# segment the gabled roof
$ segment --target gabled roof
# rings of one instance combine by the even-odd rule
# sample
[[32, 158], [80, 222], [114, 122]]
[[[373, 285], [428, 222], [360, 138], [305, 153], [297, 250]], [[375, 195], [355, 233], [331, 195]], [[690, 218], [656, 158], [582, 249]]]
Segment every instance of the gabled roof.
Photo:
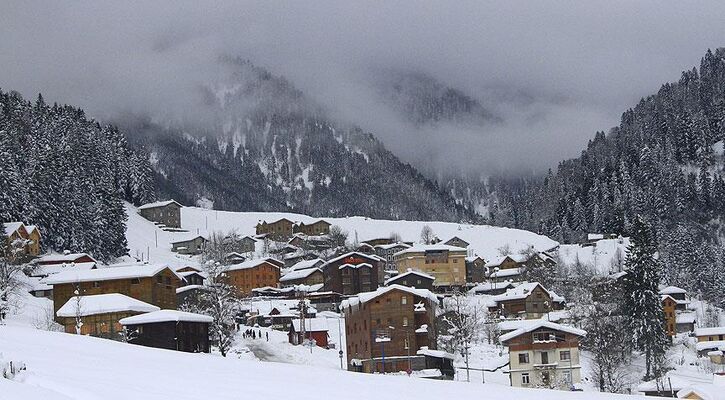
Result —
[[526, 255], [520, 254], [511, 254], [507, 255], [499, 256], [489, 261], [484, 265], [487, 267], [493, 267], [500, 266], [506, 259], [510, 259], [517, 263], [523, 263], [527, 261]]
[[31, 275], [36, 277], [41, 276], [47, 276], [59, 273], [68, 270], [87, 270], [96, 269], [97, 267], [95, 262], [82, 262], [80, 263], [68, 263], [45, 265], [38, 265], [31, 270]]
[[531, 320], [532, 322], [524, 325], [513, 331], [500, 336], [499, 340], [503, 343], [527, 333], [529, 333], [541, 328], [545, 328], [563, 332], [582, 337], [586, 335], [586, 331], [568, 326], [555, 323], [543, 320]]
[[257, 224], [266, 224], [268, 225], [278, 223], [282, 221], [286, 221], [292, 224], [296, 223], [295, 222], [284, 217], [268, 223], [265, 221], [263, 221]]
[[349, 252], [344, 254], [337, 257], [331, 259], [326, 262], [325, 265], [353, 256], [357, 256], [377, 261], [381, 261], [381, 258], [375, 255], [362, 253], [358, 252]]
[[257, 259], [247, 260], [241, 263], [230, 265], [227, 269], [227, 271], [231, 271], [247, 269], [254, 268], [264, 263], [268, 263], [274, 266], [279, 269], [280, 267], [280, 262], [276, 260], [269, 258], [265, 258], [261, 259]]
[[196, 235], [187, 238], [174, 241], [170, 242], [172, 245], [175, 244], [183, 243], [193, 241], [200, 238], [201, 239], [205, 241], [209, 241], [204, 236], [200, 235]]
[[168, 322], [198, 322], [209, 323], [213, 322], [213, 318], [205, 315], [174, 310], [161, 310], [124, 318], [119, 321], [123, 325], [135, 325], [151, 323]]
[[148, 209], [167, 206], [171, 204], [175, 204], [179, 206], [179, 207], [183, 207], [183, 205], [172, 199], [171, 200], [154, 202], [145, 204], [138, 207], [139, 210]]
[[66, 270], [46, 278], [45, 282], [52, 285], [57, 284], [113, 280], [152, 277], [165, 269], [169, 269], [180, 279], [179, 275], [166, 265], [140, 265], [136, 266], [113, 267], [80, 271], [81, 270]]
[[660, 294], [663, 295], [682, 294], [686, 294], [687, 292], [686, 290], [675, 286], [667, 286], [659, 291]]
[[435, 303], [438, 303], [438, 297], [430, 291], [426, 289], [417, 289], [395, 284], [379, 288], [376, 291], [359, 293], [359, 294], [342, 301], [340, 308], [342, 309], [349, 306], [365, 303], [391, 291], [398, 290], [420, 297], [425, 298]]
[[385, 250], [397, 247], [401, 247], [408, 248], [413, 247], [403, 242], [395, 242], [397, 243], [385, 244], [375, 245], [374, 248], [377, 249], [381, 249]]
[[352, 264], [346, 263], [339, 266], [338, 269], [351, 268], [355, 269], [356, 268], [360, 268], [364, 267], [368, 268], [372, 268], [372, 265], [368, 263]]
[[509, 289], [504, 293], [492, 297], [491, 300], [497, 303], [507, 301], [524, 299], [531, 295], [534, 290], [539, 287], [551, 297], [553, 302], [563, 302], [566, 300], [554, 292], [545, 288], [544, 286], [537, 282], [525, 282], [513, 288]]
[[76, 296], [70, 298], [55, 314], [59, 317], [75, 317], [78, 310], [81, 316], [85, 316], [126, 311], [143, 313], [157, 311], [161, 309], [158, 307], [119, 293], [111, 293], [107, 294], [80, 296], [80, 307], [78, 307], [78, 297]]
[[59, 263], [68, 262], [72, 262], [82, 257], [88, 257], [95, 261], [89, 254], [85, 253], [68, 253], [66, 254], [48, 254], [37, 258], [34, 262], [41, 263], [49, 263], [54, 262]]
[[6, 222], [5, 224], [4, 222], [5, 236], [9, 236], [19, 229], [24, 226], [23, 222]]
[[290, 271], [295, 271], [312, 268], [318, 267], [324, 264], [324, 260], [320, 259], [321, 258], [317, 258], [315, 259], [307, 260], [303, 260], [296, 263], [290, 267]]
[[28, 234], [31, 234], [32, 232], [38, 230], [36, 231], [40, 232], [37, 227], [37, 225], [25, 225], [26, 230]]
[[[327, 318], [306, 318], [304, 326], [306, 332], [327, 332], [328, 330]], [[292, 325], [295, 332], [300, 332], [302, 324], [300, 319], [292, 319]]]
[[323, 272], [318, 268], [308, 268], [304, 269], [292, 271], [286, 274], [280, 278], [280, 282], [284, 282], [297, 280], [306, 278], [316, 272]]
[[467, 246], [471, 244], [470, 243], [461, 238], [457, 236], [453, 236], [453, 237], [446, 241], [444, 244], [448, 244], [453, 241], [459, 241], [465, 243]]
[[425, 279], [434, 280], [436, 278], [432, 276], [419, 271], [412, 270], [408, 270], [407, 272], [397, 275], [394, 277], [390, 278], [384, 282], [386, 286], [395, 281], [399, 279], [407, 276], [414, 275], [419, 276]]

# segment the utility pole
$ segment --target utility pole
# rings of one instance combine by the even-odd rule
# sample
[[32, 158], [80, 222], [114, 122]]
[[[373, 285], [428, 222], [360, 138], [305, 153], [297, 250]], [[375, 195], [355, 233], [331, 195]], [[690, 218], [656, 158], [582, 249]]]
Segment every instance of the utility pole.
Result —
[[470, 375], [469, 356], [469, 343], [467, 339], [465, 347], [465, 352], [466, 372], [466, 381], [470, 383]]
[[339, 350], [340, 365], [341, 369], [344, 369], [343, 364], [343, 346], [341, 336], [341, 318], [338, 318], [338, 334], [339, 338], [338, 342]]
[[155, 235], [155, 245], [157, 249], [158, 247], [158, 231], [156, 230], [154, 231]]

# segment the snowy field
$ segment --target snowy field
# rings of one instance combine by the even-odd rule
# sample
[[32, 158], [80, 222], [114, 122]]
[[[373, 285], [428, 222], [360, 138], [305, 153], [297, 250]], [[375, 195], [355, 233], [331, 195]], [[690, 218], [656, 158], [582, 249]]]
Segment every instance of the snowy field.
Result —
[[606, 239], [600, 240], [592, 245], [584, 246], [577, 244], [563, 244], [558, 247], [558, 263], [571, 267], [579, 263], [591, 267], [594, 272], [605, 275], [621, 272], [630, 242], [629, 238], [623, 238], [619, 239]]
[[211, 354], [192, 354], [148, 348], [89, 337], [43, 331], [30, 328], [14, 326], [1, 326], [0, 331], [0, 352], [5, 361], [24, 362], [28, 368], [12, 381], [0, 378], [0, 400], [58, 400], [62, 399], [87, 400], [145, 400], [172, 399], [176, 400], [269, 398], [274, 399], [292, 397], [299, 399], [357, 399], [398, 400], [402, 397], [420, 400], [439, 400], [443, 398], [492, 399], [623, 399], [627, 396], [592, 393], [575, 393], [549, 390], [517, 389], [495, 384], [470, 383], [416, 379], [398, 375], [383, 376], [353, 373], [327, 367], [278, 363], [268, 363], [231, 357], [224, 358]]
[[[189, 257], [176, 255], [170, 252], [171, 242], [199, 235], [207, 236], [214, 231], [225, 233], [234, 231], [241, 235], [255, 235], [255, 225], [261, 221], [271, 222], [283, 218], [306, 223], [318, 220], [305, 215], [285, 213], [241, 212], [218, 211], [195, 207], [183, 207], [181, 213], [182, 228], [189, 232], [169, 232], [163, 231], [139, 215], [136, 208], [127, 204], [128, 221], [127, 236], [131, 256], [140, 258], [150, 254], [150, 261], [154, 263], [159, 262], [175, 265], [185, 265], [189, 263]], [[499, 250], [506, 245], [513, 254], [529, 249], [532, 245], [538, 251], [548, 250], [559, 244], [545, 236], [523, 230], [488, 226], [438, 222], [378, 220], [363, 217], [350, 217], [346, 218], [323, 218], [334, 225], [338, 225], [349, 234], [348, 241], [350, 242], [389, 237], [392, 232], [398, 233], [404, 241], [419, 242], [421, 229], [428, 224], [442, 241], [446, 241], [456, 235], [470, 243], [471, 255], [476, 254], [486, 259], [492, 259], [500, 255]]]

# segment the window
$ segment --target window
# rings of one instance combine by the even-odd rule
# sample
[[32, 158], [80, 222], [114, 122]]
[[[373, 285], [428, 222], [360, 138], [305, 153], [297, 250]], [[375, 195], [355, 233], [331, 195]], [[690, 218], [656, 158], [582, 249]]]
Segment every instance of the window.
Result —
[[417, 285], [420, 285], [422, 283], [420, 279], [417, 279], [416, 283], [417, 281]]
[[408, 319], [409, 318], [405, 317], [403, 319], [403, 326], [406, 327], [408, 326]]
[[571, 356], [570, 351], [566, 350], [568, 351], [561, 351], [560, 354], [560, 360], [564, 361], [572, 359], [571, 358]]
[[160, 275], [159, 274], [156, 278], [157, 283], [161, 284], [162, 282], [163, 277]]
[[544, 364], [549, 364], [549, 361], [548, 352], [542, 352], [541, 355], [541, 363]]
[[404, 349], [409, 349], [409, 340], [407, 337], [404, 342]]
[[402, 296], [401, 299], [401, 303], [402, 305], [406, 305], [407, 303], [407, 296]]
[[453, 259], [453, 263], [457, 263], [459, 261], [457, 259]]
[[100, 282], [96, 281], [93, 282], [93, 287], [96, 288], [100, 287]]
[[525, 385], [526, 385], [530, 383], [530, 380], [529, 373], [522, 373], [521, 378], [521, 383]]
[[140, 279], [138, 278], [135, 278], [131, 279], [131, 284], [140, 284]]
[[519, 364], [528, 364], [529, 362], [529, 354], [527, 353], [522, 353], [518, 354], [518, 360]]

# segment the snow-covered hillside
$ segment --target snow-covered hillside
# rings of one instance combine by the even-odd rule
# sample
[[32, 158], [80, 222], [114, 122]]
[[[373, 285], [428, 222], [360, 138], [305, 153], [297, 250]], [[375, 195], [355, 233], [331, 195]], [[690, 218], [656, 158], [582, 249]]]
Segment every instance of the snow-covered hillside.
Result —
[[0, 400], [66, 400], [124, 400], [128, 399], [145, 400], [172, 399], [177, 400], [262, 398], [333, 399], [359, 399], [398, 400], [402, 396], [419, 400], [437, 400], [442, 398], [489, 399], [505, 398], [516, 399], [624, 399], [629, 397], [609, 394], [590, 393], [575, 393], [549, 390], [517, 389], [499, 385], [425, 380], [392, 375], [386, 376], [353, 373], [335, 369], [277, 363], [266, 363], [208, 354], [193, 354], [142, 347], [90, 337], [50, 332], [20, 327], [0, 326], [0, 351], [6, 361], [23, 362], [27, 365], [27, 371], [19, 373], [15, 381], [0, 379]]
[[[422, 226], [429, 225], [440, 239], [445, 241], [457, 235], [471, 244], [469, 248], [472, 252], [486, 259], [491, 259], [500, 255], [499, 250], [506, 246], [513, 255], [532, 246], [539, 251], [547, 250], [556, 247], [558, 243], [544, 236], [522, 230], [489, 226], [439, 222], [379, 220], [362, 217], [350, 217], [346, 218], [323, 218], [329, 222], [340, 227], [349, 234], [348, 241], [352, 242], [356, 239], [361, 242], [368, 239], [389, 237], [392, 232], [398, 233], [404, 241], [419, 242]], [[150, 251], [150, 262], [163, 262], [177, 265], [190, 262], [188, 257], [178, 256], [170, 252], [171, 242], [199, 234], [204, 235], [214, 231], [225, 233], [235, 231], [241, 235], [254, 235], [256, 223], [263, 220], [270, 222], [283, 218], [307, 223], [318, 219], [303, 215], [290, 213], [236, 212], [218, 211], [195, 207], [183, 207], [181, 213], [182, 228], [189, 232], [165, 232], [140, 216], [135, 207], [127, 205], [128, 220], [127, 237], [131, 256], [139, 256]]]
[[591, 245], [584, 246], [579, 244], [562, 244], [558, 249], [558, 262], [568, 267], [572, 267], [578, 263], [591, 267], [597, 274], [608, 274], [621, 272], [630, 242], [629, 238], [621, 238], [617, 239], [606, 239], [600, 240]]

